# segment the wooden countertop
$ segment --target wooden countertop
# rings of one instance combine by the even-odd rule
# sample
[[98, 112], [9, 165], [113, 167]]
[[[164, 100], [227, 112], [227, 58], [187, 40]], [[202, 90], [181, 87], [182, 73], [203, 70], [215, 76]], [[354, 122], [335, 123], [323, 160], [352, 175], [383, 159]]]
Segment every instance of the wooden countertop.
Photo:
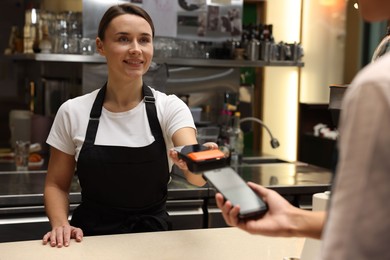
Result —
[[243, 231], [236, 228], [216, 228], [214, 229], [203, 229], [175, 231], [131, 234], [87, 237], [80, 243], [76, 243], [73, 239], [70, 246], [65, 248], [52, 248], [48, 245], [44, 246], [40, 240], [5, 243], [0, 243], [0, 259], [8, 260], [19, 259], [27, 259], [32, 260], [37, 259], [75, 260], [80, 259], [85, 260], [114, 259], [167, 259], [171, 260], [178, 259], [183, 259], [187, 260], [196, 259], [235, 259], [233, 260], [244, 259], [283, 260], [284, 257], [299, 257], [303, 247], [305, 238], [279, 238], [251, 235]]

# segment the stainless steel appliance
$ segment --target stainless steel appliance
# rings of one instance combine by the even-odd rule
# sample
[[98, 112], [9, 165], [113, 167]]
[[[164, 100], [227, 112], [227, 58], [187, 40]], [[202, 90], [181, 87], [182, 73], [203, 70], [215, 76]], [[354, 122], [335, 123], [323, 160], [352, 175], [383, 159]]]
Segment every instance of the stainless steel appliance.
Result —
[[[238, 93], [240, 86], [239, 82], [240, 72], [238, 68], [229, 68], [207, 67], [207, 60], [204, 61], [205, 67], [185, 66], [169, 66], [163, 63], [153, 65], [144, 77], [144, 81], [149, 85], [156, 89], [169, 94], [175, 94], [180, 97], [184, 98], [189, 107], [208, 107], [215, 121], [223, 106], [225, 97], [225, 93]], [[89, 64], [83, 64], [82, 92], [87, 93], [102, 86], [106, 82], [107, 76], [107, 65], [104, 63], [98, 64], [93, 63]]]
[[198, 1], [174, 1], [160, 1], [144, 0], [139, 3], [135, 3], [135, 1], [113, 0], [83, 0], [83, 37], [95, 39], [97, 28], [100, 20], [105, 11], [112, 5], [130, 2], [139, 6], [146, 10], [153, 19], [156, 33], [156, 36], [180, 38], [195, 41], [209, 41], [220, 42], [233, 39], [240, 40], [242, 29], [243, 0], [215, 1], [206, 0]]

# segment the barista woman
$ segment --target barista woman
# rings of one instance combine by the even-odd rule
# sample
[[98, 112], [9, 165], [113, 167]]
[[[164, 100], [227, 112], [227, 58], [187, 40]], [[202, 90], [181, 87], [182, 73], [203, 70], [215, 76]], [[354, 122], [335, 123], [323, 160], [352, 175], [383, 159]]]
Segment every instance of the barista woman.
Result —
[[[187, 180], [194, 185], [201, 186], [205, 184], [203, 178], [188, 171], [186, 164], [177, 158], [177, 153], [171, 150], [172, 147], [197, 143], [195, 126], [189, 109], [178, 97], [159, 92], [145, 85], [142, 78], [147, 71], [152, 61], [154, 28], [151, 18], [142, 8], [129, 4], [110, 6], [100, 21], [96, 43], [98, 53], [106, 58], [108, 67], [108, 76], [107, 83], [99, 89], [88, 94], [69, 100], [62, 105], [57, 114], [47, 141], [52, 146], [45, 187], [45, 207], [53, 230], [43, 236], [43, 243], [59, 247], [68, 246], [71, 238], [81, 242], [83, 235], [97, 235], [169, 230], [169, 220], [165, 207], [170, 164], [168, 156], [182, 169]], [[75, 210], [69, 224], [68, 219], [68, 192], [75, 169], [82, 189], [82, 203]], [[208, 145], [216, 149], [215, 144]]]

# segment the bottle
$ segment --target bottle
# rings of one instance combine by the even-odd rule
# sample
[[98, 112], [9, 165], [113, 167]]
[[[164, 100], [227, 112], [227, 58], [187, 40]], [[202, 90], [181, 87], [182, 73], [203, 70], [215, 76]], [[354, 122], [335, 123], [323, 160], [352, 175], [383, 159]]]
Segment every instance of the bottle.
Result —
[[220, 115], [218, 119], [218, 124], [220, 128], [220, 132], [218, 137], [218, 141], [217, 142], [218, 146], [227, 146], [229, 142], [229, 138], [228, 133], [230, 118], [231, 116], [230, 111], [227, 110], [227, 104], [225, 103]]
[[49, 37], [49, 32], [48, 27], [47, 25], [43, 25], [42, 28], [42, 34], [43, 34], [41, 42], [39, 43], [39, 47], [41, 51], [41, 53], [51, 53], [52, 49], [52, 45], [51, 41]]
[[247, 59], [253, 61], [259, 60], [260, 42], [260, 41], [255, 38], [254, 35], [253, 35], [251, 40], [248, 42], [247, 49]]
[[233, 123], [231, 127], [228, 131], [229, 139], [230, 161], [231, 166], [237, 166], [241, 161], [243, 153], [244, 146], [243, 133], [240, 127], [240, 112], [235, 112], [233, 119]]

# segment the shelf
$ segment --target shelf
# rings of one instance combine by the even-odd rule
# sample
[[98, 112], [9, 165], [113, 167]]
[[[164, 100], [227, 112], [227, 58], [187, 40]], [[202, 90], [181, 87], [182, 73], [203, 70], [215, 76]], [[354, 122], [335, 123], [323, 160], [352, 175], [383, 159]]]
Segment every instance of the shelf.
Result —
[[244, 4], [247, 3], [263, 3], [268, 1], [266, 0], [244, 0]]
[[[199, 59], [185, 58], [187, 59], [179, 58], [154, 58], [153, 62], [160, 63], [166, 63], [170, 65], [187, 66], [217, 67], [254, 67], [277, 66], [285, 66], [304, 67], [304, 62], [284, 61], [274, 61], [270, 62], [264, 61], [235, 60], [217, 59]], [[4, 56], [16, 61], [32, 61], [55, 62], [63, 62], [96, 63], [105, 63], [105, 58], [99, 55], [88, 55], [66, 54], [42, 54], [22, 54], [6, 55]]]
[[171, 58], [165, 59], [155, 58], [154, 61], [158, 63], [166, 63], [170, 65], [200, 66], [221, 67], [254, 67], [277, 66], [285, 66], [304, 67], [304, 62], [282, 61], [274, 61], [270, 62], [264, 61], [258, 60], [260, 61], [239, 60], [209, 59], [191, 59]]
[[33, 54], [21, 54], [5, 55], [5, 57], [9, 57], [11, 59], [15, 61], [33, 61], [56, 62], [65, 62], [86, 63], [105, 63], [105, 58], [99, 55], [90, 55], [68, 54], [40, 54], [42, 53], [35, 54], [31, 53]]

